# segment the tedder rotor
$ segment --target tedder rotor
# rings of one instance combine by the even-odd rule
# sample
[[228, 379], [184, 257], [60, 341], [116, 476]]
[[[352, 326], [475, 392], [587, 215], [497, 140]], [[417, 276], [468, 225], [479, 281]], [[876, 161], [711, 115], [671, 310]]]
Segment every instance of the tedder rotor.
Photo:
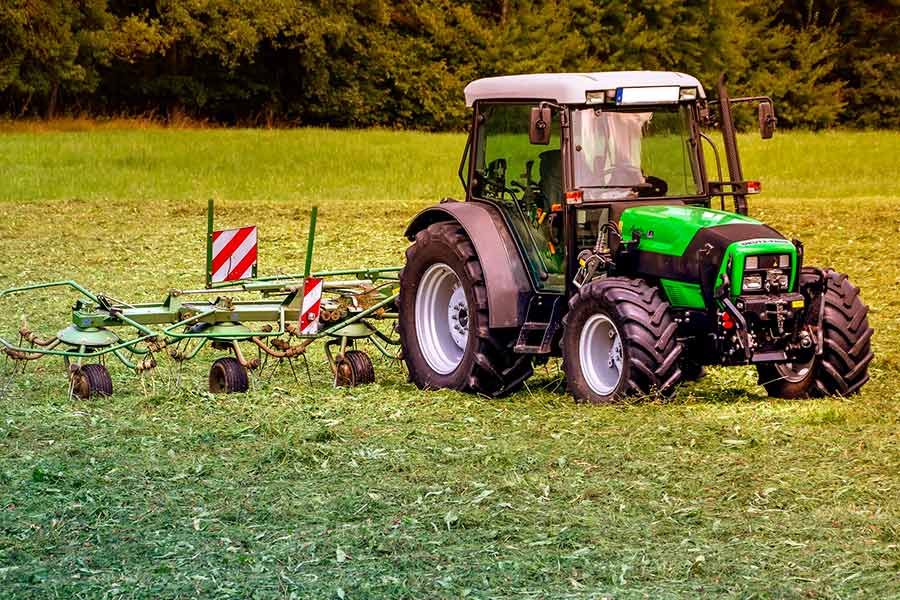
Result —
[[138, 374], [157, 368], [157, 357], [164, 355], [179, 364], [195, 358], [205, 346], [229, 354], [214, 361], [209, 372], [209, 391], [215, 393], [246, 392], [250, 386], [250, 374], [287, 360], [293, 371], [293, 359], [306, 360], [306, 350], [320, 340], [337, 386], [353, 386], [374, 382], [374, 368], [368, 354], [356, 345], [366, 340], [387, 358], [399, 359], [398, 342], [393, 331], [399, 267], [359, 268], [311, 272], [317, 210], [312, 208], [304, 273], [257, 278], [257, 227], [214, 231], [212, 199], [208, 208], [206, 285], [200, 289], [171, 290], [162, 302], [133, 304], [91, 291], [72, 280], [36, 284], [0, 290], [0, 300], [42, 290], [65, 288], [78, 294], [71, 311], [71, 323], [53, 336], [41, 336], [24, 324], [19, 329], [17, 343], [0, 336], [0, 345], [7, 361], [12, 362], [9, 381], [27, 362], [52, 357], [62, 357], [69, 379], [70, 393], [82, 398], [112, 394], [112, 381], [104, 362], [111, 356]]

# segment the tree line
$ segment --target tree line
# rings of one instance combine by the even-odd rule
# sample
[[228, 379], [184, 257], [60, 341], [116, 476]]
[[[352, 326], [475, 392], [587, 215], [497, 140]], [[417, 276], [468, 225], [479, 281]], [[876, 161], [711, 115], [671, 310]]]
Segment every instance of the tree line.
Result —
[[821, 128], [832, 127], [900, 128], [900, 0], [805, 0], [778, 2], [763, 0], [475, 0], [469, 1], [341, 0], [0, 0], [0, 112], [9, 117], [52, 117], [62, 114], [159, 116], [168, 119], [186, 117], [228, 124], [263, 124], [404, 127], [431, 130], [464, 128], [467, 114], [462, 98], [464, 84], [479, 77], [511, 73], [648, 69], [673, 69], [696, 75], [711, 88], [721, 71], [728, 71], [734, 94], [770, 94], [775, 100], [781, 127]]

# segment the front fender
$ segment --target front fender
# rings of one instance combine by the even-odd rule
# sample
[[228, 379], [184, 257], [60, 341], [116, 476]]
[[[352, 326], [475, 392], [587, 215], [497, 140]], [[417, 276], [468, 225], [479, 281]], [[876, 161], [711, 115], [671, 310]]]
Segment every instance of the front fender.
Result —
[[418, 232], [437, 222], [457, 221], [472, 242], [482, 267], [488, 297], [490, 328], [508, 328], [521, 326], [524, 321], [525, 311], [533, 291], [527, 271], [518, 252], [516, 244], [502, 216], [496, 208], [486, 203], [474, 202], [460, 202], [449, 200], [423, 210], [414, 217], [405, 231], [405, 236], [412, 242]]

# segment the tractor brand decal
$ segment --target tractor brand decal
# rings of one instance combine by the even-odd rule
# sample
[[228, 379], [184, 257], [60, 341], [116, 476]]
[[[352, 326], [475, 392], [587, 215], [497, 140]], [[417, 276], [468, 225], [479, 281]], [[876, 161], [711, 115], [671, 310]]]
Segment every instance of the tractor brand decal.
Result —
[[253, 226], [212, 232], [213, 242], [213, 247], [211, 269], [212, 276], [211, 281], [215, 283], [248, 279], [255, 276], [257, 257], [257, 228]]
[[757, 239], [747, 240], [739, 243], [738, 245], [742, 247], [776, 243], [783, 243], [788, 240], [776, 238], [759, 238]]
[[316, 331], [320, 309], [323, 286], [323, 280], [319, 278], [314, 278], [310, 277], [305, 280], [304, 285], [302, 306], [300, 314], [299, 325], [302, 334], [315, 335]]

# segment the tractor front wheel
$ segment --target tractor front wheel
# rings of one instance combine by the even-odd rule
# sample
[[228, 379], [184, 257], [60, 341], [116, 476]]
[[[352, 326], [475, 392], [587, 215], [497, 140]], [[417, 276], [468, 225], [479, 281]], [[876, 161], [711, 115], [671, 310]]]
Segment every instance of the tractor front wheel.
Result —
[[570, 299], [568, 312], [564, 320], [564, 332], [562, 341], [563, 365], [569, 391], [577, 400], [599, 404], [617, 402], [629, 396], [671, 395], [681, 377], [679, 362], [683, 347], [676, 337], [677, 326], [665, 301], [659, 291], [642, 280], [611, 277], [592, 282], [584, 286]]
[[490, 329], [488, 298], [482, 267], [473, 245], [460, 225], [454, 222], [440, 222], [431, 225], [417, 233], [415, 241], [406, 251], [406, 264], [400, 274], [399, 313], [398, 327], [403, 354], [411, 381], [424, 390], [446, 388], [497, 397], [513, 392], [532, 374], [531, 356], [513, 353], [517, 330]]
[[[868, 307], [862, 300], [858, 290], [845, 275], [829, 269], [824, 271], [825, 281], [824, 300], [820, 295], [806, 300], [813, 306], [822, 306], [822, 352], [804, 364], [787, 363], [779, 364], [762, 364], [758, 366], [759, 383], [765, 387], [769, 396], [792, 399], [837, 395], [848, 396], [858, 391], [868, 380], [868, 366], [873, 357], [870, 341], [874, 331], [869, 325], [867, 317]], [[801, 290], [804, 286], [804, 281], [818, 280], [820, 271], [805, 267], [801, 273]]]

